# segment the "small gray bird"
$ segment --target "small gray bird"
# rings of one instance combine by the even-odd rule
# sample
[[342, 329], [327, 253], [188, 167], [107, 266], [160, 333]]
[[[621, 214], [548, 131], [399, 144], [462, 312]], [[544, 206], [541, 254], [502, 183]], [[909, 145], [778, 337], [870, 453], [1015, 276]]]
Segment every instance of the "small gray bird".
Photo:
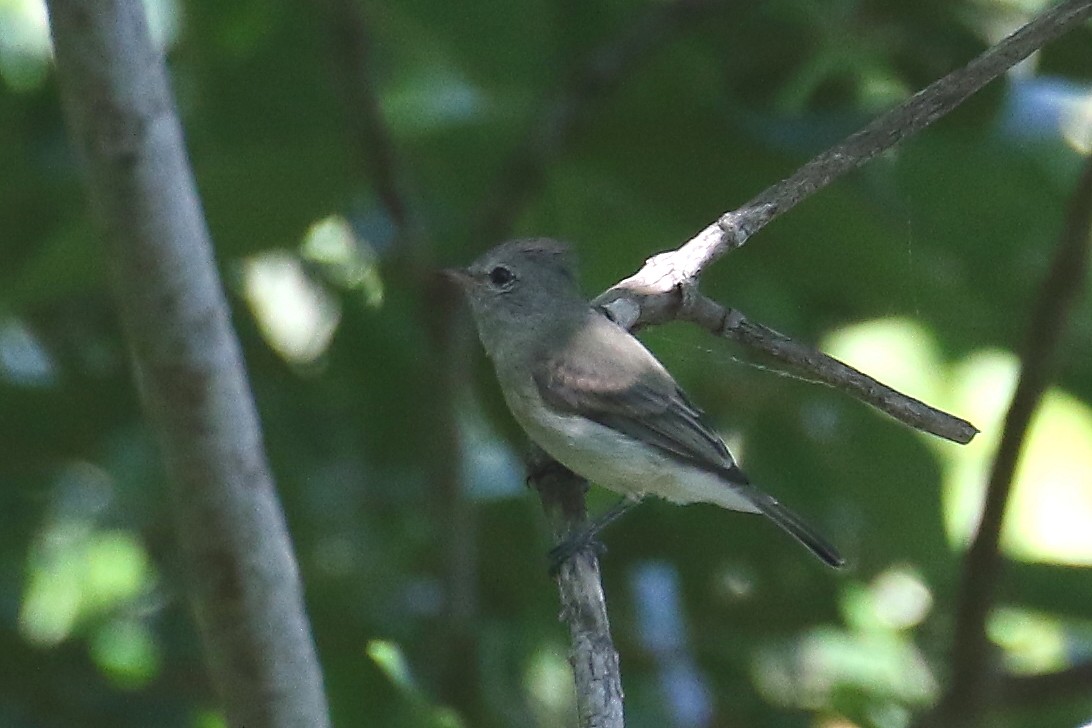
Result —
[[484, 349], [493, 362], [508, 408], [531, 439], [557, 461], [586, 479], [637, 501], [649, 493], [677, 503], [706, 502], [737, 511], [764, 514], [831, 566], [840, 567], [845, 562], [834, 547], [777, 500], [752, 486], [723, 443], [660, 362], [633, 336], [590, 305], [579, 292], [567, 246], [550, 239], [513, 240], [491, 249], [466, 269], [450, 269], [446, 272], [466, 292]]

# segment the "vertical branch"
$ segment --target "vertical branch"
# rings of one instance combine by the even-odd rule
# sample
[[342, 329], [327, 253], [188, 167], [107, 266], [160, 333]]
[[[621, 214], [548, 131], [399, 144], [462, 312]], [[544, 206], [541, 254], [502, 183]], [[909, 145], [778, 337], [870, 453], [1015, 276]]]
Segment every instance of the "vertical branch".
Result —
[[326, 14], [332, 56], [344, 90], [348, 126], [360, 155], [359, 172], [372, 183], [378, 201], [397, 230], [395, 254], [422, 304], [418, 316], [430, 339], [430, 378], [420, 385], [429, 393], [420, 399], [430, 403], [428, 417], [430, 437], [427, 458], [434, 497], [432, 513], [446, 599], [441, 638], [437, 640], [431, 668], [438, 676], [442, 700], [449, 702], [475, 724], [484, 721], [482, 694], [478, 670], [478, 555], [476, 549], [476, 506], [466, 495], [461, 475], [461, 435], [456, 413], [455, 393], [466, 385], [469, 358], [462, 354], [465, 327], [457, 327], [458, 291], [432, 275], [430, 238], [412, 204], [407, 181], [408, 173], [398, 152], [396, 140], [381, 107], [376, 69], [375, 44], [366, 8], [355, 0], [318, 0]]
[[986, 633], [986, 623], [995, 598], [1001, 567], [999, 540], [1015, 472], [1029, 426], [1049, 382], [1056, 351], [1070, 313], [1086, 281], [1092, 230], [1092, 161], [1089, 157], [1070, 202], [1063, 232], [1050, 269], [1039, 290], [1021, 352], [1021, 369], [1018, 382], [1006, 416], [1000, 444], [991, 469], [981, 521], [965, 557], [951, 656], [951, 684], [937, 710], [940, 725], [965, 725], [977, 718], [983, 706], [993, 671], [990, 658], [993, 652]]
[[190, 579], [190, 591], [214, 684], [231, 725], [240, 728], [323, 728], [329, 724], [321, 676], [304, 609], [299, 574], [264, 452], [258, 419], [215, 265], [209, 237], [184, 148], [182, 131], [161, 57], [151, 43], [141, 0], [49, 0], [48, 5], [65, 110], [73, 139], [86, 164], [88, 192], [104, 236], [115, 298], [134, 362], [146, 414], [164, 452], [173, 492], [178, 533]]
[[[623, 697], [618, 656], [613, 644], [601, 581], [598, 557], [592, 548], [585, 548], [563, 562], [557, 574], [561, 606], [561, 619], [567, 623], [570, 631], [570, 663], [573, 669], [580, 728], [624, 728]], [[588, 483], [556, 463], [537, 447], [533, 447], [529, 465], [531, 475], [528, 480], [538, 492], [556, 541], [560, 543], [588, 526], [584, 495]]]

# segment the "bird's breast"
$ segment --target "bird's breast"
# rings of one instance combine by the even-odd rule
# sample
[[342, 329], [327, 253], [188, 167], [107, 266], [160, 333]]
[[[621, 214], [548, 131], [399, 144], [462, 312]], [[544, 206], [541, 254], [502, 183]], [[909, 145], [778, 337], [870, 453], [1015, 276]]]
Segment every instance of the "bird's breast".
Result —
[[689, 465], [652, 446], [582, 416], [556, 411], [543, 401], [534, 382], [528, 375], [524, 381], [506, 377], [498, 372], [506, 401], [515, 418], [531, 439], [558, 462], [591, 482], [621, 494], [634, 496], [653, 495], [678, 503], [709, 502], [734, 510], [756, 512], [755, 506], [716, 474]]

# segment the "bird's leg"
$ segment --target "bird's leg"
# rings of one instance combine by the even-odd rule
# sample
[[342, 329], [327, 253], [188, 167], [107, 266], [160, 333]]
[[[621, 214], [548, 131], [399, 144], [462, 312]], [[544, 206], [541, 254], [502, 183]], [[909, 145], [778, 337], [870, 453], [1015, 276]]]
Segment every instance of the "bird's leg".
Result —
[[587, 527], [571, 534], [549, 551], [548, 556], [550, 566], [549, 573], [554, 576], [559, 570], [562, 564], [578, 552], [589, 547], [594, 548], [597, 552], [601, 553], [606, 549], [595, 537], [605, 528], [641, 502], [641, 497], [624, 496], [622, 499], [598, 517], [589, 523]]
[[[528, 464], [529, 472], [525, 479], [525, 485], [530, 488], [535, 488], [538, 481], [549, 478], [577, 477], [568, 468], [540, 451], [541, 457], [530, 457]], [[583, 487], [586, 493], [588, 485], [584, 480]]]

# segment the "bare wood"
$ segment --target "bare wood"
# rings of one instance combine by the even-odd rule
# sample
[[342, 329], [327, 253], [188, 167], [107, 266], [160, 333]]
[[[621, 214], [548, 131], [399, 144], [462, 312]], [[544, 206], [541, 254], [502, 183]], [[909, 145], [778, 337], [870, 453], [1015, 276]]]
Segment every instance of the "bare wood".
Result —
[[827, 355], [800, 344], [698, 294], [695, 287], [703, 270], [724, 254], [743, 245], [759, 229], [824, 187], [947, 114], [973, 93], [1042, 46], [1092, 15], [1092, 0], [1066, 0], [1047, 10], [963, 67], [938, 80], [838, 144], [814, 158], [790, 176], [766, 190], [736, 210], [726, 213], [678, 249], [652, 256], [638, 272], [618, 283], [594, 300], [617, 322], [628, 329], [682, 318], [757, 349], [823, 383], [843, 391], [913, 427], [959, 443], [968, 443], [978, 431], [969, 422], [924, 404]]
[[968, 443], [979, 431], [970, 422], [949, 414], [902, 393], [847, 364], [818, 350], [803, 345], [763, 325], [751, 321], [736, 309], [727, 308], [704, 296], [696, 295], [680, 310], [679, 318], [695, 323], [710, 331], [760, 351], [790, 369], [798, 371], [813, 381], [839, 389], [916, 429], [962, 444]]
[[[789, 177], [770, 187], [738, 209], [726, 213], [672, 254], [674, 272], [670, 280], [660, 280], [661, 292], [666, 292], [678, 284], [694, 281], [705, 268], [722, 255], [742, 245], [758, 230], [846, 173], [855, 169], [946, 115], [973, 94], [1032, 53], [1092, 16], [1092, 0], [1067, 0], [1045, 10], [1031, 21], [962, 67], [926, 87], [847, 138], [814, 158]], [[625, 280], [618, 287], [625, 288]]]
[[[623, 695], [618, 655], [612, 641], [597, 556], [593, 548], [585, 548], [563, 562], [556, 575], [561, 603], [561, 619], [568, 625], [570, 633], [570, 663], [573, 669], [580, 728], [624, 728]], [[531, 474], [527, 481], [538, 491], [557, 544], [588, 527], [584, 496], [587, 482], [553, 461], [539, 448], [533, 446], [529, 466]]]
[[329, 724], [322, 679], [304, 610], [301, 582], [265, 455], [258, 420], [214, 262], [210, 241], [184, 148], [182, 132], [160, 53], [152, 46], [141, 0], [49, 0], [48, 6], [66, 114], [73, 139], [86, 164], [90, 199], [104, 238], [115, 297], [132, 354], [146, 414], [164, 452], [177, 514], [178, 533], [190, 579], [190, 593], [214, 683], [230, 724], [238, 728], [323, 728]]

